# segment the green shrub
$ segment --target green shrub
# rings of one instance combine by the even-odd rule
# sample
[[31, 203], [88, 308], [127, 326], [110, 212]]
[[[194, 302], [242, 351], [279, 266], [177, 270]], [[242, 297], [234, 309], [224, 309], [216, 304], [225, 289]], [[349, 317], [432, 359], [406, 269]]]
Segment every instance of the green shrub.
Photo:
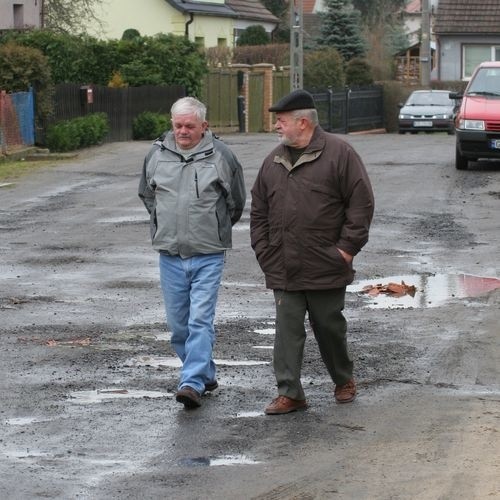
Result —
[[60, 122], [49, 127], [47, 131], [46, 140], [46, 144], [51, 151], [56, 151], [61, 152], [70, 151], [100, 143], [109, 130], [108, 116], [104, 113], [96, 113], [70, 120]]
[[360, 86], [369, 85], [373, 84], [373, 79], [371, 67], [365, 59], [361, 58], [352, 58], [347, 64], [345, 72], [345, 76], [346, 84], [350, 86]]
[[152, 140], [158, 138], [162, 133], [171, 128], [170, 114], [161, 114], [147, 111], [138, 115], [133, 121], [133, 139], [138, 140]]
[[[131, 85], [155, 84], [168, 85], [176, 84], [185, 86], [187, 95], [199, 95], [201, 91], [201, 83], [207, 71], [207, 66], [204, 52], [199, 50], [195, 43], [182, 36], [162, 34], [119, 40], [99, 40], [86, 35], [75, 35], [52, 33], [45, 30], [34, 30], [19, 32], [0, 32], [0, 46], [11, 40], [18, 44], [39, 49], [48, 59], [48, 66], [51, 70], [54, 83], [75, 83], [88, 82], [98, 85], [107, 85], [114, 73], [119, 72], [125, 80], [123, 83]], [[131, 81], [126, 80], [125, 76], [129, 76]]]
[[339, 51], [334, 48], [328, 48], [306, 52], [304, 56], [304, 87], [309, 89], [314, 88], [326, 88], [324, 87], [339, 88], [344, 86], [344, 61]]
[[250, 46], [265, 45], [270, 43], [270, 36], [262, 25], [254, 25], [248, 27], [242, 32], [237, 41], [237, 46]]

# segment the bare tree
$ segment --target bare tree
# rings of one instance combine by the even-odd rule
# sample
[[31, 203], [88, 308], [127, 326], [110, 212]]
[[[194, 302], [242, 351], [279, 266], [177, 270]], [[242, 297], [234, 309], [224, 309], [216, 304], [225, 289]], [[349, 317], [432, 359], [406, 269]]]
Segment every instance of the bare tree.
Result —
[[97, 31], [102, 31], [103, 25], [102, 21], [96, 16], [96, 8], [103, 3], [103, 0], [42, 0], [41, 15], [43, 27], [56, 32], [65, 33], [72, 33], [72, 34], [85, 32], [88, 25], [93, 24], [97, 29]]

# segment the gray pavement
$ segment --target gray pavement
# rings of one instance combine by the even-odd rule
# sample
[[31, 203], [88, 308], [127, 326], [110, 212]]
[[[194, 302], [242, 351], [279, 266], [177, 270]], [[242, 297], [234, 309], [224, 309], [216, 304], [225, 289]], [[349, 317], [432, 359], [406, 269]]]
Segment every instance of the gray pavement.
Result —
[[[263, 408], [276, 393], [271, 364], [274, 320], [274, 305], [249, 245], [249, 202], [234, 232], [234, 248], [228, 255], [216, 318], [217, 330], [216, 356], [220, 389], [204, 398], [202, 408], [188, 413], [174, 401], [178, 366], [169, 344], [158, 281], [157, 256], [150, 248], [147, 215], [136, 194], [142, 159], [149, 148], [149, 142], [105, 144], [39, 170], [0, 190], [0, 457], [0, 498], [163, 499], [479, 499], [500, 497], [498, 422], [500, 415], [499, 357], [498, 204], [500, 197], [500, 167], [494, 163], [478, 163], [464, 173], [454, 169], [454, 138], [443, 134], [410, 136], [381, 134], [347, 136], [365, 162], [374, 186], [376, 211], [369, 244], [355, 260], [356, 282], [348, 289], [346, 313], [349, 323], [349, 342], [360, 390], [358, 399], [350, 405], [334, 405], [332, 385], [319, 358], [313, 337], [308, 335], [302, 376], [310, 409], [282, 417], [264, 417]], [[278, 141], [273, 134], [223, 135], [243, 163], [248, 191], [263, 158]], [[417, 287], [416, 297], [369, 297], [359, 292], [364, 285], [402, 280]]]

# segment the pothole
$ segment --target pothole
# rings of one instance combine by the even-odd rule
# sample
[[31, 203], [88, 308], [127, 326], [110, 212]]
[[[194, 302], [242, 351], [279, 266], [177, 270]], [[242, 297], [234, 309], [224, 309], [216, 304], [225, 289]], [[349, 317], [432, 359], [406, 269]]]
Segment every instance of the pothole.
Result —
[[72, 403], [79, 404], [87, 404], [100, 403], [113, 400], [135, 398], [156, 398], [173, 397], [173, 393], [165, 393], [157, 391], [133, 390], [114, 388], [116, 389], [106, 389], [86, 391], [77, 391], [70, 393], [69, 398]]
[[400, 296], [380, 294], [373, 296], [364, 293], [368, 307], [377, 309], [406, 308], [430, 308], [442, 306], [451, 300], [478, 297], [494, 290], [500, 288], [500, 279], [493, 277], [484, 277], [466, 274], [436, 274], [434, 275], [413, 275], [395, 276], [361, 281], [347, 287], [347, 292], [361, 293], [365, 287], [381, 283], [403, 283], [415, 286], [416, 290], [414, 296], [406, 295]]
[[[147, 356], [139, 356], [139, 357], [131, 359], [126, 362], [126, 366], [147, 366], [159, 368], [160, 367], [175, 368], [179, 368], [183, 365], [180, 359], [175, 357]], [[268, 361], [248, 360], [235, 360], [215, 359], [214, 361], [217, 366], [251, 366], [266, 365], [270, 363]]]
[[192, 467], [205, 466], [223, 466], [246, 465], [252, 465], [262, 463], [259, 461], [257, 461], [245, 455], [225, 455], [220, 457], [200, 457], [186, 458], [179, 461], [179, 465], [184, 466]]

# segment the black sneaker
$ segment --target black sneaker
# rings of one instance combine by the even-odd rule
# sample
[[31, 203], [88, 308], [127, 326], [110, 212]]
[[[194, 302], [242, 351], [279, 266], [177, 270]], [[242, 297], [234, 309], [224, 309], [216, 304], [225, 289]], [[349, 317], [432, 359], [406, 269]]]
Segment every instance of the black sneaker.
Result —
[[177, 392], [176, 397], [176, 401], [184, 404], [185, 408], [188, 409], [196, 408], [201, 406], [201, 396], [197, 391], [192, 388], [188, 386], [184, 386]]
[[211, 392], [217, 389], [218, 388], [218, 384], [217, 380], [215, 380], [211, 382], [205, 384], [205, 392]]

